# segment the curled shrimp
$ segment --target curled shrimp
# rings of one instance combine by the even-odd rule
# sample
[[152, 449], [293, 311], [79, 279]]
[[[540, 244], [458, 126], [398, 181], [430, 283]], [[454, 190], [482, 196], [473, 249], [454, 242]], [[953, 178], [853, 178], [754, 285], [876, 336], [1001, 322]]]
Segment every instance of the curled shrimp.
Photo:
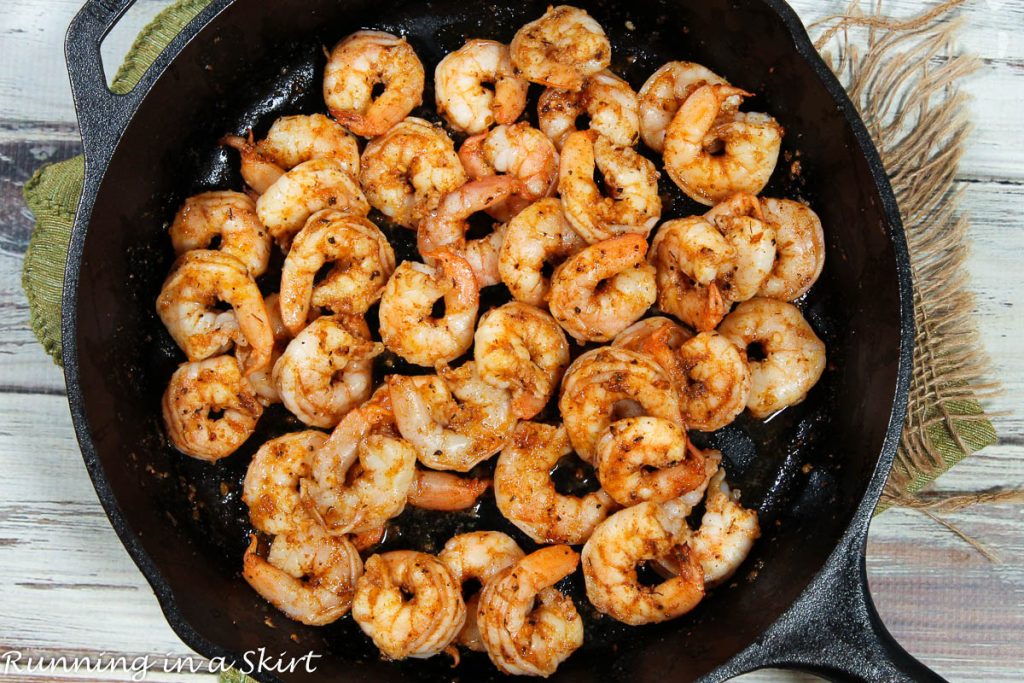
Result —
[[444, 650], [458, 634], [465, 623], [466, 611], [459, 585], [443, 563], [432, 555], [408, 550], [399, 550], [371, 556], [366, 562], [363, 575], [358, 579], [352, 609], [353, 619], [387, 658], [394, 660], [409, 658], [428, 658]]
[[640, 353], [645, 353], [660, 361], [656, 354], [655, 349], [660, 351], [666, 348], [670, 350], [678, 349], [681, 344], [692, 337], [692, 333], [667, 317], [657, 316], [641, 320], [622, 331], [612, 342], [612, 345]]
[[241, 158], [241, 174], [246, 183], [258, 194], [262, 194], [288, 170], [304, 162], [318, 158], [331, 157], [340, 161], [345, 169], [354, 176], [359, 173], [359, 151], [355, 138], [336, 122], [322, 114], [283, 116], [273, 123], [265, 138], [255, 143], [250, 139], [231, 135], [223, 137], [220, 143], [238, 151]]
[[542, 548], [528, 555], [487, 582], [481, 593], [478, 611], [478, 624], [482, 641], [491, 660], [500, 671], [514, 675], [548, 676], [584, 642], [583, 622], [571, 598], [554, 588], [555, 584], [575, 571], [580, 558], [567, 544]]
[[428, 262], [434, 262], [433, 252], [444, 249], [459, 255], [470, 266], [478, 287], [490, 286], [501, 281], [498, 269], [498, 255], [505, 231], [499, 226], [494, 226], [493, 231], [485, 237], [467, 240], [466, 235], [470, 227], [469, 218], [475, 214], [496, 206], [513, 196], [520, 188], [519, 182], [510, 176], [490, 176], [471, 181], [444, 196], [437, 207], [422, 222], [417, 235], [418, 249]]
[[677, 395], [667, 373], [648, 356], [616, 347], [604, 347], [584, 353], [571, 364], [563, 379], [559, 408], [572, 445], [581, 458], [592, 464], [596, 455], [597, 443], [612, 423], [621, 418], [648, 415], [664, 419], [675, 424], [681, 424], [680, 409]]
[[333, 157], [326, 157], [311, 160], [298, 165], [283, 175], [257, 199], [257, 215], [282, 249], [287, 251], [295, 234], [300, 231], [312, 214], [324, 209], [331, 209], [364, 216], [369, 213], [370, 207], [355, 178], [346, 168], [344, 163]]
[[454, 370], [442, 367], [438, 375], [405, 377], [393, 376], [389, 378], [389, 388], [398, 427], [401, 433], [417, 450], [420, 463], [432, 469], [465, 472], [502, 449], [511, 434], [515, 421], [508, 392], [491, 386], [481, 379], [474, 362], [468, 362]]
[[[758, 297], [742, 303], [719, 326], [719, 333], [747, 352], [751, 386], [747, 407], [755, 417], [764, 418], [781, 409], [801, 402], [820, 378], [825, 368], [826, 352], [824, 344], [804, 318], [800, 310], [791, 304], [771, 299]], [[758, 346], [755, 358], [751, 359], [751, 346]]]
[[756, 295], [775, 265], [776, 259], [776, 231], [765, 219], [758, 198], [746, 193], [738, 193], [713, 207], [704, 215], [705, 219], [714, 225], [728, 243], [733, 257], [726, 270], [719, 278], [724, 296], [734, 302], [744, 301]]
[[[273, 335], [274, 343], [271, 354], [271, 360], [265, 368], [248, 374], [247, 379], [257, 394], [257, 398], [264, 407], [281, 402], [280, 396], [273, 382], [272, 375], [273, 368], [283, 352], [291, 338], [291, 334], [284, 325], [280, 315], [279, 297], [277, 293], [271, 293], [264, 298], [265, 305]], [[242, 347], [235, 350], [235, 355], [244, 368], [248, 359], [248, 347]]]
[[699, 331], [713, 330], [727, 314], [731, 303], [725, 296], [719, 283], [719, 274], [732, 273], [735, 253], [728, 241], [714, 226], [701, 216], [667, 221], [660, 226], [652, 242], [648, 259], [656, 267], [657, 301], [660, 309], [674, 316]]
[[581, 89], [586, 78], [601, 71], [609, 66], [611, 59], [611, 45], [602, 27], [585, 10], [564, 5], [549, 8], [541, 18], [526, 24], [514, 35], [510, 47], [511, 61], [516, 73], [529, 81], [551, 87], [574, 91]]
[[548, 88], [541, 95], [538, 101], [538, 123], [540, 130], [551, 139], [557, 149], [561, 150], [567, 136], [576, 131], [577, 120], [585, 114], [589, 120], [589, 127], [618, 147], [632, 147], [639, 138], [639, 103], [637, 95], [626, 81], [606, 69], [586, 79], [581, 90], [573, 91]]
[[[194, 250], [185, 253], [177, 259], [163, 285], [156, 304], [158, 314], [171, 336], [191, 361], [198, 361], [226, 352], [233, 345], [247, 347], [245, 375], [267, 368], [271, 358], [274, 340], [263, 298], [255, 282], [243, 263], [233, 256], [218, 251]], [[218, 310], [219, 303], [230, 305], [230, 310]]]
[[[472, 344], [479, 301], [478, 285], [470, 266], [464, 259], [450, 252], [443, 251], [434, 253], [435, 267], [407, 261], [400, 264], [389, 280], [382, 295], [379, 312], [381, 337], [386, 347], [411, 363], [431, 367], [440, 362], [449, 362], [466, 352]], [[435, 302], [444, 298], [445, 311], [442, 317], [434, 317], [431, 310]]]
[[201, 193], [187, 199], [177, 213], [169, 229], [169, 233], [175, 252], [179, 256], [188, 251], [199, 249], [208, 249], [215, 239], [219, 238], [219, 250], [236, 258], [244, 264], [253, 277], [258, 277], [267, 269], [271, 250], [271, 238], [257, 216], [255, 202], [245, 194], [227, 191]]
[[259, 554], [259, 541], [254, 535], [243, 559], [243, 576], [254, 590], [290, 618], [308, 625], [318, 626], [332, 623], [348, 612], [352, 603], [356, 582], [362, 572], [362, 561], [356, 548], [347, 538], [328, 535], [315, 524], [306, 524], [301, 527], [276, 536], [265, 559]]
[[819, 277], [824, 266], [825, 254], [824, 236], [821, 222], [816, 213], [807, 206], [790, 200], [766, 198], [760, 201], [766, 223], [775, 230], [777, 252], [773, 267], [759, 290], [759, 295], [790, 302], [805, 294]]
[[545, 407], [553, 395], [569, 362], [569, 349], [564, 333], [555, 320], [545, 311], [521, 302], [511, 302], [500, 307], [492, 309], [481, 317], [475, 336], [474, 356], [480, 376], [485, 382], [511, 393], [512, 409], [519, 419], [530, 419]]
[[[594, 130], [574, 132], [567, 137], [563, 147], [559, 170], [559, 188], [566, 216], [576, 231], [590, 244], [626, 233], [637, 233], [645, 238], [660, 218], [662, 208], [658, 187], [658, 173], [654, 164], [631, 148], [617, 146]], [[604, 194], [594, 180], [595, 168], [602, 174], [606, 189]]]
[[334, 427], [347, 412], [367, 399], [371, 394], [373, 359], [383, 351], [383, 345], [369, 340], [369, 331], [363, 318], [336, 315], [318, 318], [302, 330], [289, 344], [274, 366], [273, 380], [284, 405], [304, 423], [318, 427]]
[[689, 428], [707, 432], [713, 431], [731, 423], [743, 410], [747, 403], [751, 389], [751, 378], [745, 355], [732, 341], [715, 332], [703, 332], [672, 349], [666, 344], [649, 351], [672, 378], [680, 397], [683, 421]]
[[[456, 582], [461, 584], [474, 579], [483, 586], [498, 574], [521, 560], [525, 554], [511, 537], [499, 531], [475, 531], [454, 536], [446, 542], [443, 550], [439, 553], [438, 558], [448, 568]], [[456, 640], [459, 644], [473, 651], [484, 652], [485, 648], [477, 625], [477, 612], [480, 596], [478, 591], [466, 600], [467, 612], [466, 621]]]
[[502, 515], [536, 542], [579, 544], [589, 538], [595, 527], [617, 507], [609, 493], [599, 489], [581, 496], [559, 494], [551, 477], [551, 471], [562, 458], [572, 453], [572, 448], [565, 428], [524, 421], [519, 423], [511, 439], [499, 456], [494, 476], [495, 498]]
[[472, 478], [460, 476], [447, 472], [417, 469], [408, 493], [408, 504], [418, 508], [439, 511], [452, 511], [468, 509], [476, 505], [480, 497], [491, 487], [491, 480], [484, 478]]
[[657, 299], [657, 291], [654, 267], [645, 261], [648, 244], [642, 235], [628, 234], [593, 244], [572, 256], [557, 268], [551, 279], [549, 302], [552, 315], [569, 334], [579, 341], [608, 341], [642, 316]]
[[560, 199], [546, 198], [535, 202], [515, 216], [506, 226], [503, 242], [499, 251], [498, 270], [502, 281], [516, 300], [538, 307], [546, 307], [551, 278], [545, 275], [545, 268], [558, 265], [570, 256], [584, 248], [586, 244], [573, 229], [565, 217]]
[[[280, 283], [280, 312], [285, 325], [292, 334], [298, 334], [306, 324], [311, 308], [353, 315], [363, 315], [380, 297], [386, 283], [395, 267], [395, 257], [390, 243], [377, 226], [366, 218], [333, 210], [325, 210], [313, 214], [295, 238], [283, 265]], [[325, 277], [322, 270], [327, 263], [332, 265]]]
[[514, 74], [508, 46], [493, 40], [470, 39], [460, 48], [446, 55], [435, 69], [435, 96], [437, 109], [454, 129], [472, 135], [482, 133], [494, 124], [512, 124], [521, 115], [526, 106], [528, 82]]
[[726, 85], [703, 85], [692, 93], [680, 107], [666, 130], [663, 154], [666, 170], [670, 177], [690, 198], [711, 206], [737, 192], [759, 193], [767, 183], [777, 163], [783, 132], [782, 127], [767, 114], [738, 112], [729, 99], [749, 97], [751, 93]]
[[[421, 104], [425, 77], [424, 68], [414, 50], [405, 39], [385, 32], [365, 30], [351, 34], [336, 45], [329, 56], [324, 75], [324, 98], [332, 117], [355, 134], [364, 137], [375, 137], [383, 134]], [[383, 85], [383, 91], [374, 98], [374, 87]]]
[[[645, 144], [653, 150], [659, 153], [663, 152], [666, 130], [680, 107], [695, 90], [704, 85], [728, 85], [727, 81], [704, 66], [695, 63], [682, 61], [673, 61], [665, 64], [650, 76], [639, 91], [639, 121], [640, 133]], [[739, 106], [739, 100], [735, 98], [729, 102], [735, 107]]]
[[368, 143], [363, 153], [359, 177], [361, 186], [370, 204], [403, 227], [415, 229], [426, 216], [436, 208], [442, 196], [466, 183], [466, 175], [452, 141], [441, 127], [419, 118], [409, 117]]
[[[639, 625], [670, 620], [692, 610], [705, 596], [703, 570], [692, 547], [692, 539], [685, 521], [672, 520], [661, 505], [651, 502], [644, 502], [617, 512], [599, 525], [582, 549], [582, 560], [587, 596], [597, 610], [627, 624]], [[675, 560], [676, 575], [654, 586], [641, 583], [636, 572], [640, 563], [666, 559]]]
[[328, 436], [319, 431], [309, 430], [287, 434], [264, 443], [256, 452], [249, 464], [244, 481], [242, 500], [248, 506], [250, 521], [254, 528], [268, 534], [279, 535], [302, 527], [312, 520], [306, 515], [300, 494], [300, 481], [309, 476], [311, 464], [316, 450], [324, 444]]
[[673, 422], [648, 416], [622, 418], [612, 424], [598, 442], [595, 463], [602, 488], [619, 504], [628, 506], [645, 501], [660, 503], [677, 497], [699, 486], [704, 480], [704, 458], [700, 451], [689, 448], [684, 428]]
[[178, 451], [195, 458], [212, 462], [232, 454], [251, 436], [263, 411], [263, 407], [249, 382], [243, 377], [236, 359], [230, 356], [219, 356], [210, 359], [182, 364], [172, 375], [162, 400], [162, 414], [168, 437]]
[[471, 178], [483, 178], [499, 174], [506, 174], [520, 180], [515, 193], [486, 208], [487, 212], [499, 221], [508, 221], [534, 201], [554, 194], [557, 186], [559, 165], [558, 154], [553, 144], [543, 133], [524, 122], [507, 125], [500, 125], [487, 132], [468, 138], [459, 150], [460, 159]]
[[709, 483], [705, 500], [705, 510], [699, 527], [693, 536], [690, 544], [703, 569], [705, 586], [712, 587], [722, 584], [732, 576], [749, 554], [754, 542], [761, 536], [757, 512], [742, 506], [739, 502], [739, 490], [731, 490], [725, 479], [725, 469], [719, 469]]

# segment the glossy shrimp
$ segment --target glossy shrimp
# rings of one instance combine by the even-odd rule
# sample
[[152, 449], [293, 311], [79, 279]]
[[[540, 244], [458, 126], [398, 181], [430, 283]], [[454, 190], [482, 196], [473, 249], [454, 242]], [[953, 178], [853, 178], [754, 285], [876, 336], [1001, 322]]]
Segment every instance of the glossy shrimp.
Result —
[[493, 40], [470, 39], [460, 48], [446, 55], [435, 69], [435, 94], [437, 109], [454, 129], [472, 135], [482, 133], [496, 123], [504, 125], [514, 123], [522, 113], [526, 105], [528, 82], [514, 73], [508, 46]]
[[586, 79], [581, 90], [573, 91], [548, 88], [541, 95], [538, 101], [538, 126], [551, 140], [560, 151], [567, 137], [577, 130], [577, 121], [584, 115], [589, 121], [589, 127], [619, 147], [631, 147], [639, 140], [639, 102], [636, 94], [627, 82], [606, 69]]
[[776, 257], [771, 270], [758, 292], [762, 296], [785, 301], [791, 301], [805, 294], [817, 280], [823, 269], [825, 257], [824, 235], [821, 222], [816, 213], [807, 206], [790, 200], [766, 198], [760, 200], [765, 222], [774, 229], [777, 249]]
[[776, 263], [776, 231], [765, 219], [759, 199], [753, 195], [740, 192], [717, 204], [703, 216], [720, 232], [728, 244], [727, 252], [730, 256], [727, 266], [718, 278], [724, 296], [734, 302], [746, 301], [756, 295]]
[[328, 436], [319, 431], [309, 430], [287, 434], [265, 442], [252, 457], [245, 476], [242, 499], [248, 508], [250, 521], [254, 528], [267, 534], [280, 535], [306, 526], [312, 519], [306, 514], [300, 493], [300, 481], [309, 476], [315, 453], [324, 443]]
[[510, 47], [511, 60], [516, 73], [529, 81], [551, 87], [574, 91], [581, 89], [586, 78], [601, 71], [609, 66], [611, 59], [611, 45], [601, 25], [582, 9], [564, 5], [549, 8], [541, 18], [526, 24], [514, 35]]
[[[703, 66], [695, 63], [682, 61], [673, 61], [665, 64], [650, 76], [639, 91], [639, 127], [644, 143], [653, 150], [659, 153], [663, 152], [666, 130], [680, 107], [697, 88], [709, 84], [718, 84], [727, 85], [726, 80]], [[738, 108], [740, 102], [735, 97], [729, 104]]]
[[648, 258], [656, 269], [657, 301], [659, 308], [699, 331], [713, 330], [728, 312], [731, 304], [719, 283], [719, 274], [731, 273], [734, 253], [729, 244], [718, 230], [701, 216], [667, 221], [660, 226], [652, 242]]
[[270, 256], [272, 240], [257, 216], [255, 202], [245, 194], [227, 191], [205, 192], [188, 198], [177, 212], [168, 232], [177, 256], [192, 250], [210, 248], [215, 240], [219, 240], [219, 250], [236, 258], [243, 263], [254, 278], [266, 271]]
[[749, 554], [755, 541], [761, 536], [757, 511], [742, 506], [739, 501], [739, 491], [731, 489], [725, 479], [725, 469], [719, 469], [709, 483], [705, 500], [705, 510], [699, 527], [692, 537], [691, 545], [703, 569], [705, 585], [709, 587], [720, 585], [732, 576]]
[[668, 348], [655, 351], [655, 357], [670, 375], [679, 393], [684, 423], [691, 429], [710, 432], [730, 424], [743, 410], [747, 403], [751, 389], [751, 378], [745, 354], [730, 340], [715, 332], [703, 332], [681, 344], [674, 352]]

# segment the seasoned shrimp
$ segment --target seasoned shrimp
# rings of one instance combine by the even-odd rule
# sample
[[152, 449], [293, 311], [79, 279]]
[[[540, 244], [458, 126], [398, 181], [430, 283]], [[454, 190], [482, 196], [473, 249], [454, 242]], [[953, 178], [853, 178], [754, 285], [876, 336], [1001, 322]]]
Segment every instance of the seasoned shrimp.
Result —
[[414, 507], [431, 510], [444, 511], [464, 510], [474, 506], [491, 485], [491, 480], [484, 478], [468, 478], [445, 472], [417, 469], [408, 493], [408, 503]]
[[540, 130], [551, 139], [557, 149], [561, 150], [567, 136], [576, 131], [577, 120], [584, 115], [589, 119], [589, 127], [618, 147], [630, 147], [636, 144], [639, 137], [639, 102], [636, 94], [627, 82], [607, 69], [588, 78], [579, 92], [549, 88], [542, 93], [538, 101], [538, 123]]
[[569, 334], [579, 341], [608, 341], [642, 316], [657, 299], [655, 268], [644, 260], [648, 245], [643, 235], [627, 234], [596, 243], [575, 254], [558, 267], [552, 277], [549, 300], [551, 314]]
[[645, 353], [659, 359], [654, 351], [666, 348], [670, 350], [678, 349], [685, 341], [693, 336], [691, 332], [666, 317], [656, 316], [641, 320], [624, 330], [613, 340], [612, 345], [640, 353]]
[[722, 292], [719, 275], [733, 272], [735, 251], [722, 234], [710, 223], [701, 216], [667, 221], [660, 226], [653, 240], [648, 257], [656, 269], [657, 299], [659, 308], [699, 331], [713, 330], [727, 314], [731, 303]]
[[617, 507], [611, 496], [602, 489], [581, 496], [558, 494], [550, 474], [560, 459], [572, 453], [572, 448], [565, 428], [530, 422], [520, 422], [508, 444], [500, 454], [494, 476], [495, 496], [498, 507], [504, 517], [538, 543], [557, 543], [580, 544], [589, 538], [595, 527]]
[[172, 244], [177, 255], [196, 249], [208, 249], [215, 239], [219, 239], [219, 250], [236, 258], [244, 264], [253, 277], [258, 277], [266, 270], [270, 256], [272, 240], [257, 216], [255, 202], [246, 195], [238, 192], [223, 191], [202, 193], [187, 199], [177, 213], [169, 229]]
[[436, 67], [434, 84], [437, 110], [455, 130], [474, 135], [484, 132], [496, 122], [503, 125], [514, 123], [526, 107], [528, 82], [514, 73], [508, 46], [493, 40], [470, 39], [460, 48], [446, 55]]
[[395, 660], [409, 658], [427, 658], [442, 652], [459, 633], [465, 623], [466, 611], [459, 585], [443, 563], [432, 555], [408, 550], [399, 550], [371, 556], [365, 563], [365, 571], [357, 582], [351, 613], [355, 621], [387, 658]]
[[567, 432], [576, 451], [587, 462], [593, 462], [596, 454], [597, 443], [613, 422], [621, 418], [648, 415], [664, 419], [677, 425], [681, 424], [680, 409], [677, 395], [667, 374], [648, 356], [616, 347], [604, 347], [587, 352], [572, 362], [563, 379], [559, 407]]
[[705, 219], [714, 225], [723, 236], [731, 248], [732, 258], [725, 272], [720, 275], [719, 280], [723, 296], [734, 302], [744, 301], [755, 296], [776, 263], [776, 233], [774, 228], [764, 220], [760, 201], [752, 194], [738, 193], [713, 207], [704, 215]]
[[701, 431], [710, 432], [730, 424], [746, 405], [751, 391], [751, 378], [744, 352], [725, 337], [715, 332], [703, 332], [682, 344], [674, 353], [669, 349], [664, 353], [657, 353], [656, 358], [665, 367], [675, 384], [680, 396], [683, 420], [687, 427]]
[[[177, 259], [163, 285], [155, 306], [159, 316], [174, 340], [191, 361], [201, 360], [226, 352], [232, 345], [249, 347], [244, 370], [246, 375], [266, 368], [270, 362], [274, 340], [263, 298], [255, 282], [243, 263], [233, 256], [218, 251], [194, 250], [185, 253]], [[219, 310], [218, 303], [230, 305], [230, 310]]]
[[761, 286], [759, 295], [785, 301], [791, 301], [805, 294], [817, 280], [823, 269], [825, 257], [824, 235], [821, 222], [816, 213], [805, 205], [790, 200], [769, 198], [760, 200], [766, 223], [775, 229], [777, 252], [773, 268]]
[[554, 588], [555, 584], [576, 570], [580, 558], [567, 544], [540, 548], [505, 570], [486, 583], [481, 593], [478, 611], [478, 624], [482, 641], [491, 660], [500, 671], [513, 675], [548, 676], [584, 642], [583, 622], [571, 598]]
[[484, 209], [499, 221], [508, 221], [537, 199], [553, 195], [557, 187], [559, 162], [557, 152], [551, 141], [541, 132], [524, 122], [498, 126], [488, 132], [466, 139], [459, 151], [460, 159], [471, 178], [477, 179], [500, 174], [506, 174], [520, 181], [517, 192]]
[[515, 299], [534, 306], [546, 307], [551, 278], [545, 276], [545, 267], [556, 266], [585, 247], [586, 243], [572, 228], [563, 213], [561, 201], [556, 198], [545, 198], [535, 202], [515, 216], [506, 226], [504, 240], [499, 251], [498, 268], [501, 279]]
[[266, 560], [259, 555], [259, 541], [254, 535], [243, 559], [243, 577], [259, 594], [290, 618], [308, 625], [317, 626], [332, 623], [348, 612], [352, 603], [356, 582], [362, 573], [362, 561], [356, 548], [347, 538], [328, 535], [315, 524], [307, 524], [299, 528], [276, 536], [272, 542]]
[[162, 400], [162, 414], [168, 437], [178, 451], [195, 458], [213, 462], [231, 454], [249, 438], [264, 410], [249, 382], [243, 377], [237, 361], [232, 356], [219, 356], [214, 358], [182, 364], [172, 375]]
[[273, 380], [284, 405], [304, 423], [318, 427], [334, 427], [347, 412], [367, 399], [371, 394], [373, 359], [384, 350], [380, 343], [369, 341], [369, 331], [363, 318], [336, 315], [318, 318], [299, 333], [288, 345], [285, 351], [274, 366]]
[[[437, 363], [451, 361], [466, 352], [472, 344], [479, 301], [478, 285], [470, 266], [464, 259], [453, 253], [442, 251], [433, 254], [436, 265], [432, 266], [406, 261], [399, 265], [387, 283], [380, 304], [380, 334], [386, 347], [411, 363], [431, 367]], [[440, 317], [432, 317], [432, 307], [440, 298], [444, 298], [445, 314]]]
[[[255, 391], [258, 399], [264, 407], [281, 402], [280, 396], [273, 382], [272, 375], [273, 367], [284, 351], [291, 336], [281, 319], [278, 293], [271, 293], [264, 298], [266, 310], [268, 314], [273, 336], [274, 343], [270, 361], [266, 367], [260, 370], [250, 373], [247, 378]], [[235, 355], [244, 368], [248, 359], [248, 347], [242, 347], [235, 350]]]
[[700, 526], [692, 537], [691, 546], [703, 568], [705, 586], [712, 587], [721, 584], [732, 576], [748, 555], [755, 540], [761, 536], [757, 512], [743, 507], [739, 502], [739, 490], [731, 490], [725, 479], [725, 470], [720, 468], [710, 482], [705, 500], [705, 512], [702, 517]]
[[250, 462], [244, 482], [242, 500], [247, 505], [252, 526], [265, 533], [277, 535], [298, 529], [312, 521], [305, 512], [300, 495], [300, 481], [309, 476], [314, 454], [326, 441], [327, 435], [314, 429], [287, 434], [268, 441], [261, 446]]
[[747, 352], [751, 387], [746, 406], [755, 417], [764, 418], [781, 409], [801, 402], [820, 378], [825, 368], [826, 354], [825, 346], [795, 306], [772, 299], [757, 297], [741, 304], [727, 316], [719, 328], [720, 334]]
[[[728, 85], [727, 81], [705, 67], [696, 63], [681, 61], [673, 61], [665, 64], [650, 76], [639, 91], [640, 133], [645, 144], [653, 150], [659, 153], [663, 151], [666, 131], [679, 108], [696, 89], [704, 85]], [[735, 97], [728, 104], [737, 108], [741, 102]]]
[[338, 159], [353, 177], [359, 173], [359, 151], [355, 138], [336, 122], [322, 114], [282, 116], [273, 123], [265, 138], [255, 143], [240, 136], [225, 136], [220, 143], [238, 150], [241, 157], [241, 174], [246, 183], [258, 194], [262, 194], [288, 170], [304, 162], [318, 158], [330, 157]]
[[419, 118], [408, 117], [380, 136], [370, 141], [363, 153], [359, 177], [362, 188], [370, 204], [401, 226], [415, 230], [421, 221], [436, 208], [443, 195], [456, 189], [466, 182], [467, 177], [452, 141], [441, 127]]
[[283, 175], [261, 195], [257, 202], [257, 215], [282, 249], [287, 251], [295, 234], [300, 231], [311, 215], [321, 210], [331, 208], [348, 213], [364, 216], [369, 213], [370, 207], [354, 176], [346, 170], [345, 165], [336, 158], [327, 157], [310, 160], [295, 167]]
[[420, 463], [432, 469], [465, 472], [496, 453], [504, 446], [515, 425], [509, 393], [491, 386], [481, 379], [474, 362], [468, 362], [454, 370], [442, 367], [438, 375], [405, 377], [393, 376], [389, 378], [389, 388], [398, 427], [401, 433], [417, 450]]
[[645, 501], [660, 503], [677, 497], [701, 485], [704, 480], [704, 459], [700, 451], [689, 448], [685, 431], [678, 424], [659, 418], [642, 416], [621, 419], [611, 424], [596, 446], [595, 464], [602, 488], [618, 503], [626, 506]]
[[[692, 546], [693, 541], [684, 520], [671, 519], [660, 505], [649, 501], [618, 511], [599, 525], [582, 549], [582, 564], [588, 598], [597, 610], [627, 624], [640, 625], [674, 619], [690, 611], [703, 599], [705, 592], [702, 568]], [[637, 576], [637, 565], [643, 562], [657, 561], [666, 558], [675, 560], [678, 574], [654, 586], [642, 584]]]
[[767, 114], [737, 112], [729, 98], [751, 97], [751, 93], [726, 85], [704, 85], [693, 92], [680, 107], [666, 131], [663, 154], [665, 167], [670, 177], [690, 198], [711, 206], [737, 192], [759, 193], [767, 183], [777, 163], [783, 132], [782, 127]]
[[[351, 34], [336, 45], [329, 56], [324, 75], [324, 98], [332, 117], [355, 134], [364, 137], [375, 137], [383, 134], [421, 104], [425, 77], [424, 69], [416, 53], [406, 40], [385, 32], [365, 30]], [[383, 91], [375, 98], [373, 94], [376, 85], [383, 85]]]
[[[306, 324], [311, 308], [353, 315], [362, 315], [380, 298], [385, 285], [395, 268], [394, 252], [386, 237], [375, 224], [363, 217], [334, 210], [325, 210], [313, 214], [305, 226], [296, 236], [283, 264], [280, 285], [280, 306], [282, 319], [291, 334], [298, 334]], [[332, 264], [330, 271], [317, 281], [325, 264]]]
[[[476, 580], [483, 586], [495, 576], [504, 570], [516, 564], [525, 555], [513, 539], [506, 534], [496, 531], [477, 531], [457, 535], [447, 541], [438, 558], [448, 568], [456, 582], [461, 584], [471, 580]], [[485, 651], [477, 623], [477, 609], [479, 601], [479, 593], [475, 593], [467, 601], [467, 616], [465, 624], [456, 639], [459, 644], [471, 650], [481, 652]]]
[[474, 358], [481, 377], [487, 383], [511, 393], [513, 411], [519, 419], [529, 419], [541, 411], [553, 395], [569, 362], [569, 349], [564, 333], [555, 320], [545, 311], [521, 302], [511, 302], [487, 312], [480, 320], [475, 336]]
[[[660, 217], [662, 208], [658, 187], [658, 173], [654, 164], [631, 148], [617, 146], [594, 130], [574, 132], [568, 136], [563, 147], [559, 170], [559, 188], [566, 216], [576, 231], [591, 244], [623, 234], [634, 233], [646, 237]], [[595, 181], [595, 167], [604, 177], [605, 195]]]
[[515, 34], [510, 46], [511, 61], [516, 72], [529, 81], [551, 87], [574, 91], [581, 89], [586, 78], [601, 71], [609, 66], [611, 59], [611, 45], [601, 25], [582, 9], [565, 5], [549, 8], [541, 18], [526, 24]]

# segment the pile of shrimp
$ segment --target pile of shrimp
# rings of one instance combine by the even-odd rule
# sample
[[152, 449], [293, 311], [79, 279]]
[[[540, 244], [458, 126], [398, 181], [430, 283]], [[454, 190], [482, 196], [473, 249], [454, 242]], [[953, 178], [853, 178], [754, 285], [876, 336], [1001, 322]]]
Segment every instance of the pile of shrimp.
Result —
[[[212, 190], [186, 199], [169, 227], [177, 258], [158, 297], [156, 311], [187, 359], [171, 376], [162, 404], [167, 437], [179, 452], [211, 463], [230, 456], [250, 440], [264, 411], [287, 411], [307, 427], [254, 446], [243, 488], [253, 530], [242, 573], [254, 590], [290, 618], [311, 625], [329, 624], [348, 613], [387, 659], [422, 658], [465, 650], [483, 652], [507, 674], [548, 676], [584, 642], [583, 620], [573, 600], [555, 585], [580, 569], [589, 601], [599, 612], [633, 626], [684, 615], [738, 570], [760, 533], [757, 514], [727, 482], [722, 453], [694, 447], [687, 432], [720, 430], [744, 412], [759, 420], [802, 401], [825, 371], [825, 348], [797, 305], [823, 271], [824, 239], [819, 217], [803, 203], [759, 196], [776, 167], [784, 129], [770, 115], [740, 110], [750, 93], [701, 65], [675, 60], [656, 70], [638, 91], [609, 68], [613, 51], [602, 27], [582, 9], [559, 5], [521, 28], [509, 44], [475, 38], [440, 60], [434, 71], [435, 109], [422, 106], [426, 73], [414, 47], [403, 37], [368, 29], [351, 34], [329, 51], [323, 85], [326, 114], [284, 116], [258, 141], [250, 131], [220, 141], [238, 153], [245, 191]], [[390, 524], [408, 506], [441, 511], [463, 510], [493, 504], [509, 522], [508, 533], [485, 529], [454, 536], [437, 555], [412, 548], [377, 552]], [[583, 496], [560, 493], [552, 480], [553, 468], [570, 456], [589, 464], [601, 486]], [[703, 210], [690, 216], [664, 216], [657, 182], [663, 172]], [[413, 229], [419, 258], [397, 262], [392, 240]], [[508, 290], [510, 302], [481, 311], [481, 289], [497, 285]], [[423, 371], [376, 380], [375, 369], [393, 368], [395, 357]], [[526, 119], [530, 83], [541, 86], [535, 129]], [[654, 566], [664, 580], [654, 585], [637, 578], [641, 565]], [[482, 237], [469, 230], [476, 213], [493, 227]], [[482, 588], [465, 598], [461, 584], [473, 580]]]

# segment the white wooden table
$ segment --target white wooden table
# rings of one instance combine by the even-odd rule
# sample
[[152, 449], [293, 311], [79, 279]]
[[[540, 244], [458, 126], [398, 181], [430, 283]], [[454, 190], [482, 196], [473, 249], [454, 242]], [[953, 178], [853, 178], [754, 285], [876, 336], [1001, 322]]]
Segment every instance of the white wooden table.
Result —
[[[80, 0], [5, 0], [0, 11], [0, 463], [0, 654], [16, 649], [26, 656], [120, 655], [176, 658], [191, 654], [165, 623], [155, 598], [108, 525], [83, 467], [71, 427], [61, 373], [37, 345], [29, 329], [27, 304], [20, 287], [22, 259], [32, 225], [20, 197], [21, 187], [37, 164], [77, 154], [80, 144], [63, 60], [63, 33]], [[973, 0], [965, 10], [970, 22], [962, 37], [963, 47], [983, 57], [983, 70], [969, 81], [977, 125], [958, 178], [969, 187], [965, 207], [973, 217], [974, 250], [970, 263], [983, 339], [994, 361], [993, 376], [1003, 381], [1006, 391], [991, 407], [1007, 414], [996, 419], [1001, 441], [942, 478], [940, 488], [953, 491], [1024, 484], [1024, 327], [1024, 285], [1021, 281], [1024, 227], [1024, 5], [1018, 0]], [[1002, 560], [994, 565], [943, 528], [915, 512], [889, 511], [876, 520], [871, 530], [868, 565], [873, 596], [886, 623], [902, 644], [941, 674], [955, 681], [1020, 681], [1024, 673], [1024, 508], [1011, 506], [976, 507], [951, 519], [988, 545]], [[104, 44], [108, 64], [116, 65], [138, 31], [168, 0], [141, 0]], [[844, 0], [793, 0], [806, 22], [843, 9]], [[11, 674], [11, 680], [62, 678], [97, 680], [128, 679], [127, 673]], [[924, 5], [916, 0], [891, 0], [886, 4], [893, 14], [917, 11]], [[806, 680], [787, 672], [760, 672], [743, 680]], [[148, 680], [210, 680], [209, 676], [166, 675], [153, 672]]]

